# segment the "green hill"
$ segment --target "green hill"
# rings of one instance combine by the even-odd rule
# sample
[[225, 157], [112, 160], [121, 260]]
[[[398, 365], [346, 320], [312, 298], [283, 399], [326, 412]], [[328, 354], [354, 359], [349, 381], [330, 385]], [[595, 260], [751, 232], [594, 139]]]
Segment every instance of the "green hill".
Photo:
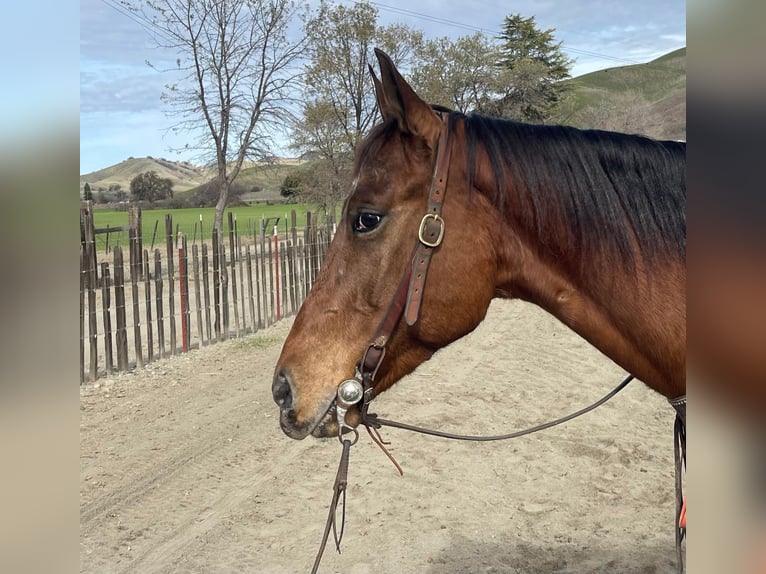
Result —
[[186, 162], [176, 162], [158, 158], [149, 157], [135, 158], [131, 157], [117, 164], [80, 176], [80, 190], [87, 181], [94, 191], [100, 189], [108, 190], [110, 185], [120, 185], [125, 192], [129, 192], [130, 182], [133, 178], [141, 173], [154, 170], [160, 177], [171, 179], [174, 183], [174, 191], [182, 192], [198, 185], [209, 179], [209, 171]]
[[567, 85], [571, 88], [567, 101], [556, 120], [583, 128], [597, 128], [639, 133], [663, 139], [686, 139], [686, 48], [682, 48], [647, 63], [605, 69], [580, 76], [567, 81]]

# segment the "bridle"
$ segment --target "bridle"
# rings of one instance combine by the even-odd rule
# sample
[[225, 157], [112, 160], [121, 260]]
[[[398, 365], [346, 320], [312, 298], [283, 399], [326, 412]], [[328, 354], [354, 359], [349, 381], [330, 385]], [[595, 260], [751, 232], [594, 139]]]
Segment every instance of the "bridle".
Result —
[[[522, 430], [502, 435], [486, 436], [458, 435], [379, 418], [368, 411], [375, 394], [375, 377], [385, 357], [387, 345], [403, 317], [408, 327], [417, 324], [431, 257], [443, 240], [445, 227], [441, 214], [446, 189], [451, 149], [451, 136], [447, 112], [434, 111], [441, 119], [436, 159], [429, 192], [427, 210], [422, 219], [418, 231], [418, 238], [410, 261], [407, 265], [384, 316], [356, 366], [354, 376], [340, 383], [334, 404], [338, 425], [338, 438], [342, 445], [342, 454], [334, 485], [334, 491], [321, 544], [311, 574], [317, 573], [331, 528], [338, 553], [344, 529], [347, 478], [350, 448], [358, 441], [358, 430], [346, 421], [348, 410], [359, 405], [360, 424], [365, 427], [373, 440], [391, 460], [401, 474], [401, 468], [388, 451], [378, 432], [383, 425], [449, 439], [473, 441], [492, 441], [516, 438], [561, 424], [586, 413], [605, 403], [625, 387], [634, 377], [629, 375], [606, 395], [594, 403], [566, 416]], [[337, 506], [342, 501], [342, 519], [339, 533], [336, 524]]]

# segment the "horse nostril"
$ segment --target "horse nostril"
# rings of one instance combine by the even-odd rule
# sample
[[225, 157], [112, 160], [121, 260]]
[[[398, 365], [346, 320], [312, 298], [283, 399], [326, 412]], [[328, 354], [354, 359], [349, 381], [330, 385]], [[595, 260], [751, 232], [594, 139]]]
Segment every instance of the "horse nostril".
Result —
[[272, 386], [272, 392], [274, 400], [279, 407], [284, 410], [288, 410], [292, 408], [293, 400], [292, 386], [288, 375], [284, 370], [280, 370], [275, 376]]

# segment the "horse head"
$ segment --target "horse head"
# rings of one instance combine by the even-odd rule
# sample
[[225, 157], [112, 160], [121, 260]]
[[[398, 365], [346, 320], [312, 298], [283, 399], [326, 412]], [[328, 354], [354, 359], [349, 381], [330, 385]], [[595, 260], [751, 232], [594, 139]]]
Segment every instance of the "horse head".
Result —
[[[352, 186], [343, 208], [342, 217], [319, 274], [286, 339], [276, 368], [272, 389], [275, 402], [280, 408], [280, 426], [292, 438], [335, 436], [339, 425], [333, 407], [339, 383], [353, 376], [359, 359], [389, 308], [397, 288], [411, 262], [427, 208], [443, 122], [441, 115], [421, 99], [402, 77], [386, 54], [376, 50], [382, 78], [378, 79], [372, 70], [378, 106], [383, 120], [356, 149]], [[490, 238], [472, 230], [492, 228], [492, 210], [478, 210], [487, 221], [473, 221], [474, 225], [466, 225], [468, 201], [483, 202], [481, 195], [470, 198], [466, 192], [466, 166], [456, 162], [449, 166], [443, 210], [444, 232], [430, 265], [418, 320], [411, 325], [400, 320], [393, 330], [375, 378], [375, 394], [379, 394], [430, 357], [437, 350], [469, 332], [482, 321], [494, 293], [495, 259]], [[458, 153], [456, 141], [451, 154]], [[450, 221], [463, 223], [449, 226]]]

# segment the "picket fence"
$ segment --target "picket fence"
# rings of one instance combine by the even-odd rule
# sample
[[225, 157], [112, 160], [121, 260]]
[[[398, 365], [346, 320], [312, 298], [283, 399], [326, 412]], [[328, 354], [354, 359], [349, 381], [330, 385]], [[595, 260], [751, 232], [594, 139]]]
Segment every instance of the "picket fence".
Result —
[[138, 368], [158, 359], [255, 332], [297, 312], [313, 284], [334, 232], [332, 216], [319, 225], [311, 212], [307, 213], [304, 227], [298, 228], [296, 213], [292, 211], [288, 230], [269, 229], [263, 224], [253, 226], [251, 234], [239, 235], [236, 218], [228, 213], [228, 226], [221, 242], [213, 232], [209, 241], [194, 240], [190, 248], [186, 235], [174, 230], [171, 212], [165, 215], [164, 246], [150, 253], [142, 244], [140, 207], [131, 207], [129, 215], [127, 276], [123, 250], [119, 244], [100, 256], [96, 249], [96, 236], [116, 229], [95, 229], [92, 202], [82, 202], [81, 206], [80, 299], [80, 384], [117, 372]]

